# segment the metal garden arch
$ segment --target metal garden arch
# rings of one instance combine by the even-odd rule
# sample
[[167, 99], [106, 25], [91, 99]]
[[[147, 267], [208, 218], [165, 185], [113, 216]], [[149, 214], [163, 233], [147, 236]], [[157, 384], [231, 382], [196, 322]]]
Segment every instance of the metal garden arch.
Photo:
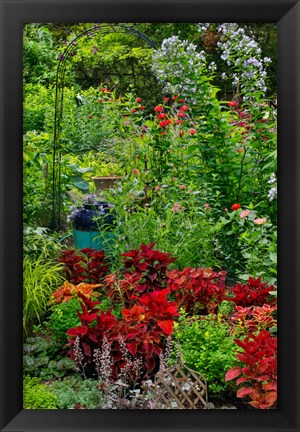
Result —
[[90, 28], [81, 33], [72, 40], [66, 47], [63, 53], [59, 57], [59, 62], [56, 75], [55, 101], [54, 124], [53, 141], [52, 154], [53, 152], [52, 179], [52, 213], [51, 228], [54, 229], [60, 228], [61, 220], [61, 148], [62, 150], [61, 141], [63, 106], [64, 84], [67, 61], [78, 42], [78, 41], [86, 36], [92, 37], [94, 34], [99, 32], [105, 34], [114, 32], [127, 34], [135, 36], [143, 40], [151, 46], [152, 48], [157, 49], [157, 47], [153, 41], [143, 33], [131, 26], [123, 24], [100, 24]]

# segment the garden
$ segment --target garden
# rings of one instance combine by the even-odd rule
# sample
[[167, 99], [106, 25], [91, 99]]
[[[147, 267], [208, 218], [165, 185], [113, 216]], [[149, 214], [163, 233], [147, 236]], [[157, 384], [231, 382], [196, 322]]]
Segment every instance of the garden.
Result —
[[277, 409], [277, 147], [276, 26], [271, 24], [181, 24], [87, 24], [28, 24], [24, 25], [23, 100], [23, 339], [23, 407], [29, 409]]

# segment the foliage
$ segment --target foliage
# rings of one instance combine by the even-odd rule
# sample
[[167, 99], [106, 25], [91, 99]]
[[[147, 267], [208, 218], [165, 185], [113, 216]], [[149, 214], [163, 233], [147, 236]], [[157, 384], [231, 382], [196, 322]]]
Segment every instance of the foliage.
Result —
[[26, 376], [25, 375], [23, 387], [24, 391], [23, 406], [26, 409], [58, 409], [58, 401], [57, 397], [45, 384], [41, 384], [39, 379]]
[[221, 320], [221, 318], [215, 315], [210, 315], [199, 318], [187, 318], [181, 313], [181, 317], [175, 325], [174, 341], [178, 340], [182, 353], [182, 358], [188, 367], [203, 374], [207, 381], [210, 398], [220, 396], [226, 391], [230, 392], [231, 386], [224, 379], [225, 374], [228, 369], [236, 365], [236, 360], [235, 353], [237, 350], [232, 336], [230, 336], [230, 329], [229, 325]]
[[141, 292], [152, 290], [154, 285], [156, 290], [160, 288], [164, 288], [166, 280], [166, 275], [169, 265], [176, 260], [170, 256], [172, 255], [158, 250], [154, 249], [155, 241], [149, 245], [142, 243], [140, 248], [137, 250], [134, 249], [124, 253], [121, 255], [125, 257], [124, 262], [125, 273], [132, 275], [134, 274], [140, 277], [140, 282], [144, 285], [139, 288]]
[[100, 409], [103, 402], [103, 399], [98, 381], [91, 379], [83, 379], [80, 377], [75, 376], [71, 377], [66, 377], [60, 381], [58, 380], [54, 382], [50, 385], [51, 391], [57, 396], [58, 409]]
[[69, 298], [68, 300], [62, 303], [52, 306], [50, 315], [46, 322], [46, 327], [50, 332], [51, 337], [61, 346], [65, 346], [67, 344], [68, 340], [66, 333], [69, 328], [79, 325], [79, 320], [77, 315], [77, 311], [80, 307], [79, 302], [77, 298]]
[[42, 254], [45, 258], [55, 258], [62, 251], [63, 247], [57, 240], [55, 236], [50, 233], [48, 229], [42, 227], [38, 227], [34, 228], [29, 226], [24, 226], [23, 235], [23, 248], [24, 254], [32, 260], [37, 259]]
[[181, 269], [191, 266], [197, 267], [202, 266], [220, 267], [220, 261], [217, 255], [215, 242], [216, 236], [214, 212], [214, 203], [219, 199], [210, 192], [209, 186], [200, 189], [190, 183], [185, 183], [178, 178], [166, 178], [160, 183], [154, 185], [148, 193], [149, 199], [145, 197], [145, 184], [139, 176], [128, 182], [122, 181], [122, 188], [109, 195], [109, 201], [113, 203], [115, 211], [115, 219], [114, 234], [116, 238], [114, 245], [115, 252], [114, 257], [117, 268], [118, 263], [118, 255], [126, 250], [138, 248], [141, 242], [148, 244], [155, 242], [158, 248], [176, 256], [176, 266]]
[[60, 378], [66, 375], [73, 374], [76, 370], [72, 361], [67, 357], [62, 357], [62, 341], [57, 338], [56, 339], [46, 334], [41, 334], [39, 335], [27, 338], [23, 346], [23, 367], [24, 373], [31, 376], [38, 377], [44, 380], [49, 380], [55, 378]]
[[[172, 334], [174, 319], [177, 314], [176, 303], [168, 301], [167, 296], [170, 291], [165, 289], [140, 296], [132, 307], [122, 309], [122, 318], [118, 320], [110, 311], [104, 312], [98, 308], [99, 302], [91, 301], [81, 294], [82, 304], [81, 302], [82, 313], [78, 312], [78, 316], [81, 322], [80, 326], [70, 329], [66, 332], [70, 337], [69, 345], [74, 347], [70, 352], [71, 356], [75, 361], [81, 359], [80, 366], [85, 374], [83, 363], [91, 365], [93, 361], [93, 355], [96, 349], [103, 349], [104, 340], [108, 342], [112, 355], [112, 376], [116, 378], [119, 372], [125, 365], [124, 361], [120, 355], [120, 344], [124, 344], [132, 357], [140, 358], [142, 371], [142, 378], [151, 377], [159, 363], [159, 355], [163, 351], [166, 341], [166, 337]], [[82, 354], [77, 354], [79, 349]]]
[[258, 217], [257, 212], [253, 209], [253, 205], [249, 205], [249, 208], [242, 208], [239, 203], [239, 208], [227, 212], [224, 216], [220, 216], [216, 224], [216, 236], [220, 245], [219, 252], [231, 274], [236, 276], [242, 280], [246, 280], [252, 276], [256, 278], [261, 277], [271, 283], [276, 283], [277, 267], [277, 233], [268, 217]]
[[55, 54], [52, 34], [46, 27], [38, 24], [24, 25], [24, 45], [23, 58], [24, 64], [23, 75], [25, 82], [46, 84], [54, 80], [55, 76]]
[[72, 299], [75, 299], [82, 294], [89, 299], [93, 297], [99, 297], [99, 292], [95, 291], [102, 284], [88, 284], [83, 282], [78, 284], [79, 285], [74, 285], [67, 281], [65, 281], [58, 289], [53, 292], [50, 301], [50, 303], [54, 304], [58, 304], [67, 302]]
[[244, 307], [253, 306], [263, 306], [267, 301], [270, 296], [270, 291], [274, 290], [274, 286], [262, 282], [261, 278], [255, 279], [250, 277], [246, 284], [237, 283], [234, 287], [228, 287], [234, 296], [232, 297], [230, 296], [226, 299], [235, 303], [235, 305]]
[[277, 338], [271, 336], [269, 332], [265, 330], [261, 330], [257, 335], [251, 334], [242, 341], [238, 339], [235, 340], [236, 344], [242, 348], [243, 352], [237, 354], [237, 358], [247, 366], [241, 367], [237, 366], [229, 370], [224, 378], [228, 381], [237, 378], [236, 383], [238, 385], [243, 383], [244, 385], [238, 389], [237, 397], [242, 398], [249, 396], [251, 400], [249, 404], [255, 408], [264, 409], [271, 407], [277, 401]]
[[225, 280], [226, 272], [214, 272], [209, 268], [205, 269], [201, 268], [197, 269], [193, 268], [186, 268], [180, 272], [178, 270], [174, 270], [168, 273], [168, 286], [174, 294], [179, 306], [183, 308], [187, 314], [193, 315], [197, 314], [201, 314], [205, 315], [209, 313], [215, 313], [219, 305], [224, 299], [226, 289], [225, 286]]
[[277, 305], [271, 306], [267, 304], [262, 305], [264, 306], [251, 306], [247, 307], [237, 306], [235, 308], [235, 312], [230, 318], [234, 324], [234, 333], [235, 337], [239, 337], [244, 336], [250, 333], [259, 333], [262, 329], [269, 331], [273, 333], [277, 332], [277, 320], [275, 314], [277, 310]]
[[79, 250], [69, 249], [63, 253], [59, 260], [60, 262], [64, 264], [63, 268], [64, 268], [67, 280], [71, 283], [76, 285], [83, 282], [95, 284], [99, 283], [108, 272], [108, 267], [105, 258], [104, 251], [98, 251], [88, 248]]
[[42, 255], [41, 255], [33, 261], [27, 256], [24, 257], [23, 264], [23, 328], [26, 335], [31, 329], [33, 324], [41, 321], [47, 309], [47, 306], [50, 296], [57, 286], [61, 284], [63, 280], [62, 272], [63, 268], [62, 264], [54, 264]]

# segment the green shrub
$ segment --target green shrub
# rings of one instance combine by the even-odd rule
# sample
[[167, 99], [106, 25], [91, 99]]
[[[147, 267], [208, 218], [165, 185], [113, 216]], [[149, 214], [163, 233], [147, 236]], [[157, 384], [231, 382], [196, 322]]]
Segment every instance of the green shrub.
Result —
[[58, 401], [58, 405], [60, 409], [97, 409], [101, 408], [101, 402], [103, 402], [103, 397], [99, 389], [99, 383], [97, 380], [87, 379], [83, 380], [82, 378], [78, 377], [68, 377], [61, 381], [55, 381], [51, 386], [52, 391], [57, 397]]
[[41, 384], [39, 379], [26, 376], [23, 383], [23, 403], [24, 409], [58, 409], [58, 399], [56, 395], [52, 393], [52, 392], [46, 384]]
[[38, 258], [40, 255], [44, 255], [46, 259], [46, 257], [53, 258], [57, 256], [62, 250], [62, 246], [53, 235], [50, 235], [49, 229], [42, 227], [38, 227], [34, 228], [29, 226], [25, 226], [23, 232], [23, 250], [25, 255], [29, 257], [33, 260]]
[[225, 382], [225, 375], [228, 370], [236, 365], [236, 355], [237, 347], [230, 333], [229, 325], [221, 321], [220, 317], [213, 315], [209, 315], [200, 319], [195, 317], [190, 320], [183, 316], [179, 319], [179, 323], [175, 323], [175, 336], [180, 344], [183, 358], [187, 366], [194, 370], [203, 374], [206, 379], [208, 384], [209, 396], [213, 396], [232, 389], [231, 383]]
[[28, 334], [33, 324], [40, 322], [46, 311], [49, 299], [52, 292], [64, 281], [63, 272], [63, 264], [54, 264], [50, 261], [45, 259], [43, 254], [33, 261], [28, 257], [26, 255], [23, 261], [23, 327], [25, 334]]
[[66, 335], [67, 330], [73, 327], [77, 327], [80, 323], [76, 310], [81, 310], [79, 302], [77, 298], [69, 299], [68, 301], [54, 306], [51, 313], [46, 325], [54, 339], [59, 343], [63, 345], [66, 344], [68, 339]]

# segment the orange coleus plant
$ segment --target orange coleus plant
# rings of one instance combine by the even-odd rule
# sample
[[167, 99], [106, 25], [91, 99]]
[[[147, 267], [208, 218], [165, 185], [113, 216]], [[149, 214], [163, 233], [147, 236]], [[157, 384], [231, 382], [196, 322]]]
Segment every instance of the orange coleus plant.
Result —
[[77, 285], [74, 285], [66, 280], [63, 285], [53, 292], [52, 297], [51, 295], [50, 303], [57, 303], [57, 304], [66, 302], [71, 299], [79, 296], [79, 294], [83, 295], [89, 299], [99, 297], [100, 293], [95, 290], [102, 285], [100, 284], [93, 284], [81, 283]]

